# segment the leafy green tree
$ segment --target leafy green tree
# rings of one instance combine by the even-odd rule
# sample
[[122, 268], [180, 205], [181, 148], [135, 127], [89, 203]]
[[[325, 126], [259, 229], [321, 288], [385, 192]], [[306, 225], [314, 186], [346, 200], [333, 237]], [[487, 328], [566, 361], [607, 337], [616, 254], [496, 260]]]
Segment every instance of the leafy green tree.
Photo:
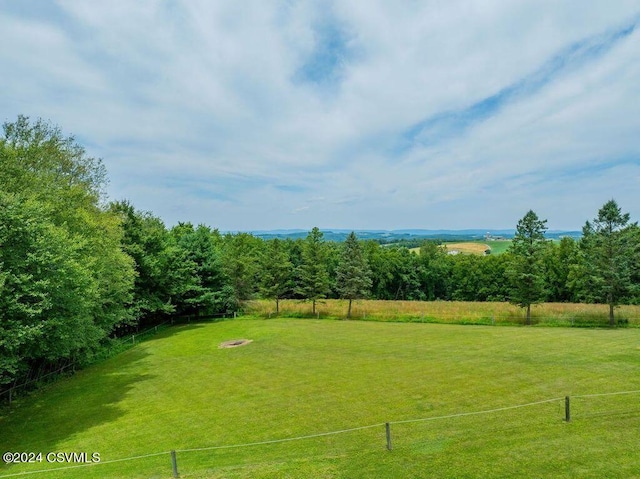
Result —
[[485, 279], [483, 275], [481, 265], [483, 258], [476, 255], [459, 254], [452, 257], [452, 268], [451, 279], [452, 287], [451, 298], [455, 301], [482, 301], [481, 289], [484, 285]]
[[371, 270], [372, 290], [372, 297], [379, 299], [389, 299], [389, 290], [388, 285], [392, 276], [389, 263], [386, 259], [385, 252], [385, 248], [381, 247], [380, 244], [374, 241], [365, 241], [363, 251]]
[[312, 311], [315, 316], [316, 312], [316, 301], [326, 297], [330, 290], [330, 279], [327, 267], [327, 252], [323, 240], [323, 233], [315, 226], [304, 240], [302, 255], [302, 262], [298, 269], [298, 291], [303, 298], [312, 302]]
[[547, 291], [547, 301], [556, 302], [570, 302], [575, 301], [575, 297], [570, 287], [570, 274], [571, 268], [575, 265], [578, 260], [578, 249], [576, 241], [570, 237], [563, 237], [559, 243], [548, 242], [547, 247], [544, 253], [544, 268], [546, 277]]
[[371, 271], [354, 232], [350, 232], [342, 246], [341, 258], [336, 271], [336, 283], [340, 298], [349, 299], [347, 318], [351, 318], [352, 300], [365, 297], [369, 294], [372, 284], [371, 277]]
[[382, 247], [371, 240], [364, 244], [363, 251], [371, 270], [372, 290], [372, 296], [377, 299], [388, 300], [425, 300], [426, 296], [423, 280], [426, 274], [419, 256], [411, 252], [405, 246], [395, 247]]
[[437, 299], [447, 299], [449, 287], [451, 268], [451, 263], [445, 249], [440, 245], [433, 241], [424, 241], [420, 248], [420, 253], [418, 257], [418, 263], [421, 267], [420, 272], [421, 272], [420, 279], [422, 288], [425, 292], [426, 298], [424, 299], [431, 301]]
[[546, 220], [541, 220], [531, 209], [517, 224], [515, 235], [509, 248], [512, 258], [511, 265], [507, 273], [511, 283], [510, 296], [510, 302], [526, 309], [526, 324], [531, 325], [531, 305], [542, 302], [546, 294], [543, 264], [543, 255], [546, 245], [545, 233], [546, 229]]
[[[1, 229], [4, 236], [0, 242], [2, 287], [0, 301], [4, 307], [3, 318], [9, 332], [17, 323], [25, 327], [24, 336], [8, 336], [0, 340], [4, 344], [10, 344], [21, 358], [19, 364], [31, 366], [56, 363], [59, 359], [81, 359], [91, 354], [116, 327], [131, 320], [130, 308], [134, 279], [133, 261], [122, 249], [123, 232], [119, 216], [103, 208], [101, 199], [106, 179], [105, 171], [100, 161], [90, 158], [72, 137], [65, 137], [59, 129], [41, 120], [33, 122], [21, 115], [16, 122], [3, 124], [3, 135], [0, 139], [0, 182], [3, 186]], [[19, 366], [13, 374], [22, 374]], [[28, 337], [26, 344], [20, 342]]]
[[510, 293], [510, 286], [507, 272], [510, 265], [510, 254], [506, 254], [495, 255], [477, 256], [478, 262], [480, 284], [478, 286], [476, 301], [507, 301]]
[[[81, 257], [80, 246], [48, 219], [46, 209], [35, 201], [0, 192], [0, 384], [5, 384], [28, 370], [31, 362], [48, 357], [69, 357], [74, 352], [75, 335], [87, 332], [84, 328], [77, 332], [66, 325], [82, 326], [86, 317], [90, 317], [93, 283], [88, 273], [78, 261]], [[69, 328], [74, 339], [64, 337]], [[60, 268], [68, 274], [59, 275]], [[55, 338], [54, 345], [49, 344]], [[86, 289], [89, 294], [83, 294]]]
[[638, 228], [636, 224], [629, 224], [630, 216], [627, 212], [624, 215], [614, 199], [603, 204], [592, 224], [588, 220], [583, 228], [583, 236], [579, 243], [581, 255], [581, 263], [574, 269], [573, 274], [574, 285], [578, 285], [584, 299], [591, 301], [603, 302], [609, 305], [609, 326], [615, 326], [614, 309], [625, 295], [634, 294], [638, 287], [633, 281], [634, 269], [638, 259], [637, 243], [634, 239]]
[[285, 244], [279, 239], [275, 238], [267, 243], [265, 250], [262, 252], [260, 264], [261, 272], [261, 294], [266, 298], [275, 300], [276, 304], [276, 314], [279, 314], [279, 304], [280, 300], [286, 297], [294, 288], [293, 274], [294, 274], [293, 264], [290, 260], [290, 256]]
[[111, 202], [109, 209], [120, 217], [122, 226], [124, 230], [123, 243], [123, 249], [134, 261], [136, 274], [135, 279], [133, 300], [130, 306], [132, 315], [137, 321], [136, 325], [151, 323], [165, 315], [175, 312], [175, 306], [171, 302], [173, 278], [168, 268], [169, 258], [169, 238], [167, 229], [161, 220], [150, 213], [137, 211], [128, 201]]

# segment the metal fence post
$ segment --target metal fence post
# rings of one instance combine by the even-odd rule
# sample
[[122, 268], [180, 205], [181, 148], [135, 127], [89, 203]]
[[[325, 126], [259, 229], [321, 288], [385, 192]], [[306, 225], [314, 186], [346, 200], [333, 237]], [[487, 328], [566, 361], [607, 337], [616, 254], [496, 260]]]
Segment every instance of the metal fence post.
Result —
[[567, 396], [565, 398], [565, 420], [566, 422], [570, 422], [570, 398], [571, 397]]

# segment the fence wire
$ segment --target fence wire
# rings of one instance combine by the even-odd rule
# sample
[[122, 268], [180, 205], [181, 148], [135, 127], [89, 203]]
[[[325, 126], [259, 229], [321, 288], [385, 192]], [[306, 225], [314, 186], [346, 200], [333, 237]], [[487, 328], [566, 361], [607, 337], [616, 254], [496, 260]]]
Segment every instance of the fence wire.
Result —
[[[132, 346], [138, 343], [143, 339], [157, 333], [170, 325], [170, 321], [165, 321], [146, 330], [123, 337], [115, 339], [111, 345], [103, 350], [98, 352], [97, 357], [104, 358], [104, 356], [109, 357], [116, 353], [121, 352], [123, 347]], [[79, 361], [74, 361], [58, 369], [25, 381], [19, 384], [9, 387], [4, 390], [0, 390], [0, 401], [4, 397], [11, 403], [12, 396], [17, 392], [32, 389], [31, 386], [42, 382], [51, 377], [55, 378], [61, 377], [63, 372], [70, 369], [75, 370], [76, 366], [79, 368], [88, 365]]]
[[[468, 416], [488, 414], [556, 402], [565, 401], [566, 397], [554, 398], [521, 404], [490, 409], [423, 418], [392, 421], [321, 433], [249, 443], [202, 447], [152, 453], [141, 455], [73, 466], [68, 466], [32, 471], [19, 472], [5, 475], [0, 475], [0, 479], [43, 473], [50, 473], [64, 470], [91, 467], [146, 458], [179, 453], [186, 453], [258, 446], [296, 441], [329, 436], [376, 428], [381, 428], [387, 425], [393, 425], [442, 420]], [[575, 395], [570, 398], [587, 398], [639, 394], [640, 390], [633, 391], [620, 391], [616, 392]]]

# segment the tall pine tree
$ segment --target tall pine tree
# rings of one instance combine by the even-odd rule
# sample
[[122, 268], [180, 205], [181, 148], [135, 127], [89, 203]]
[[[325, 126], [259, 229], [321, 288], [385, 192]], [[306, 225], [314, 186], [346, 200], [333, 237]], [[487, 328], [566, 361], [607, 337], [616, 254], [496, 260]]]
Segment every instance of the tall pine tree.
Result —
[[298, 269], [299, 284], [298, 291], [306, 300], [312, 301], [312, 311], [315, 316], [316, 312], [316, 301], [326, 297], [330, 289], [330, 280], [327, 265], [327, 253], [325, 245], [323, 242], [323, 233], [315, 226], [304, 241], [302, 255], [302, 263]]
[[264, 297], [275, 300], [276, 304], [276, 314], [279, 314], [279, 301], [292, 291], [293, 287], [293, 266], [284, 243], [280, 240], [275, 238], [266, 245], [266, 249], [262, 254], [260, 264], [262, 272], [261, 285], [261, 292]]
[[637, 287], [632, 280], [634, 266], [637, 262], [637, 253], [633, 236], [638, 224], [629, 224], [630, 217], [628, 213], [623, 214], [620, 208], [614, 200], [610, 200], [602, 206], [592, 224], [588, 220], [583, 228], [583, 235], [579, 244], [581, 252], [582, 264], [578, 267], [579, 275], [576, 280], [581, 283], [582, 288], [587, 300], [602, 301], [609, 305], [609, 326], [615, 326], [614, 307], [618, 305], [625, 294], [632, 293]]
[[336, 283], [337, 289], [341, 298], [349, 300], [347, 318], [351, 318], [352, 300], [366, 297], [370, 291], [372, 284], [371, 275], [371, 271], [354, 232], [351, 232], [346, 239], [345, 243], [343, 244], [340, 261], [336, 270]]
[[526, 324], [531, 325], [531, 305], [542, 302], [546, 296], [543, 263], [543, 257], [546, 241], [544, 235], [546, 231], [546, 220], [540, 220], [534, 211], [530, 210], [525, 215], [517, 224], [516, 232], [509, 250], [512, 256], [511, 264], [507, 272], [510, 282], [510, 302], [526, 309]]

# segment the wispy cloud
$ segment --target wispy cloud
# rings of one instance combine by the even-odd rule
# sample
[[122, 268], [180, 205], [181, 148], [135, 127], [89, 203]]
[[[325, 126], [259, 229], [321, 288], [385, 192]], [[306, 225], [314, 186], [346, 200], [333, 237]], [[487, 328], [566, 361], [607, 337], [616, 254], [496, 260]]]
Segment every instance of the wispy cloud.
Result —
[[19, 114], [48, 118], [77, 137], [93, 156], [102, 157], [109, 171], [111, 198], [128, 198], [141, 209], [153, 211], [171, 224], [186, 220], [231, 230], [309, 227], [364, 228], [443, 227], [512, 227], [527, 209], [533, 208], [555, 228], [579, 225], [614, 194], [621, 205], [640, 217], [637, 179], [640, 174], [640, 58], [637, 0], [578, 2], [503, 1], [484, 0], [429, 2], [371, 0], [367, 2], [208, 2], [96, 2], [27, 0], [0, 3], [0, 92], [1, 120], [12, 121]]
[[400, 150], [406, 149], [417, 143], [430, 144], [448, 140], [463, 134], [474, 125], [498, 113], [511, 103], [536, 94], [543, 88], [560, 77], [584, 67], [600, 58], [636, 31], [639, 21], [636, 17], [633, 21], [623, 27], [590, 36], [562, 49], [531, 74], [503, 88], [499, 91], [468, 106], [458, 110], [442, 112], [425, 119], [407, 129], [402, 135]]

